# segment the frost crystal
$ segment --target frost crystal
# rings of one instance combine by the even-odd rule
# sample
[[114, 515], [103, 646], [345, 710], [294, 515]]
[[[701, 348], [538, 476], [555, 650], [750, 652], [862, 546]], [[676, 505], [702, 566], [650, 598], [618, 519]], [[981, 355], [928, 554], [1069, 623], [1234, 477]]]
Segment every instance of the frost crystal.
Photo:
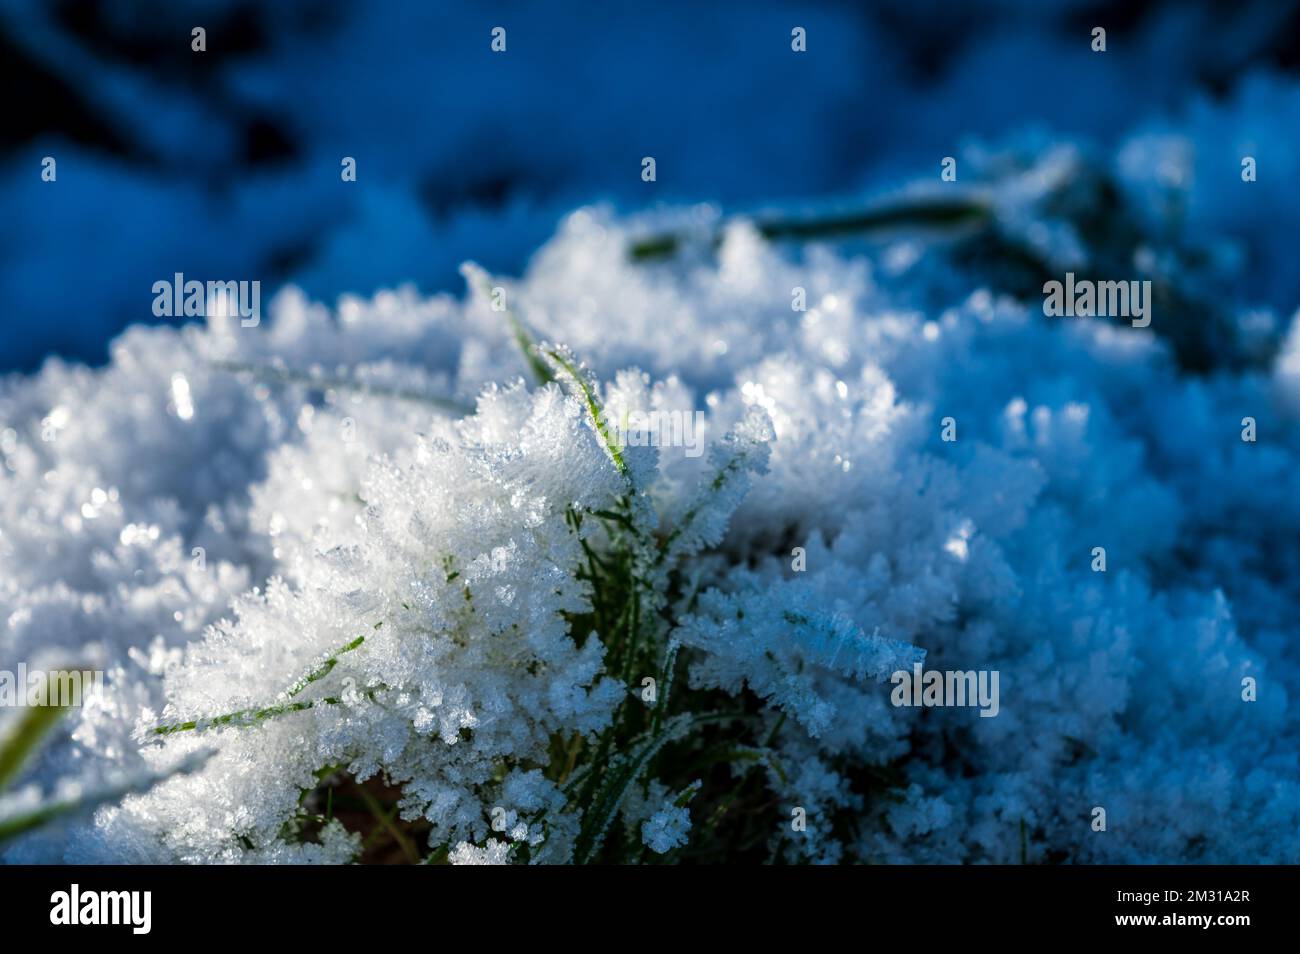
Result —
[[[67, 784], [89, 792], [145, 778], [67, 829], [33, 830], [0, 845], [7, 860], [342, 863], [374, 850], [374, 828], [407, 860], [471, 863], [653, 860], [677, 849], [724, 861], [736, 850], [785, 861], [1297, 861], [1300, 799], [1287, 699], [1300, 691], [1294, 635], [1300, 600], [1300, 510], [1293, 488], [1300, 457], [1300, 323], [1261, 352], [1258, 311], [1204, 310], [1192, 239], [1166, 220], [1184, 206], [1206, 231], [1232, 213], [1198, 194], [1192, 177], [1149, 181], [1150, 154], [1185, 164], [1187, 151], [1155, 129], [1133, 139], [1112, 163], [1082, 150], [975, 152], [964, 167], [988, 240], [1050, 269], [1105, 261], [1115, 237], [1076, 216], [1106, 183], [1132, 197], [1133, 228], [1174, 243], [1150, 264], [1176, 307], [1143, 334], [1099, 320], [1054, 321], [947, 246], [783, 249], [742, 222], [723, 227], [719, 249], [686, 235], [674, 260], [640, 263], [627, 249], [678, 218], [624, 222], [599, 209], [576, 212], [515, 283], [469, 268], [464, 300], [402, 292], [341, 301], [337, 315], [286, 292], [258, 330], [215, 318], [205, 327], [129, 330], [101, 371], [49, 363], [39, 375], [0, 383], [0, 654], [5, 661], [104, 669], [108, 691], [70, 717], [71, 735], [45, 752], [3, 804], [7, 818]], [[889, 676], [923, 661], [928, 669], [999, 671], [1002, 699], [996, 719], [965, 709], [891, 706]], [[1105, 804], [1116, 837], [1094, 837], [1083, 817]], [[510, 314], [495, 312], [484, 288], [505, 287]], [[1257, 442], [1239, 439], [1243, 417], [1257, 422]], [[1210, 355], [1223, 362], [1216, 374], [1193, 373]], [[807, 310], [790, 310], [794, 287], [806, 290]]]
[[657, 854], [665, 854], [674, 848], [687, 843], [691, 822], [688, 808], [669, 806], [657, 812], [642, 824], [641, 832], [643, 843]]

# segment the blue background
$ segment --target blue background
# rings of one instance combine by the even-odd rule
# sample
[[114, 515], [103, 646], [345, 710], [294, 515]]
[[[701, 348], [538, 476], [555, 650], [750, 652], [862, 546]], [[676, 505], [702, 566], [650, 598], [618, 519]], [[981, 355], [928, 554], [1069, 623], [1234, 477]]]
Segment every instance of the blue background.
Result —
[[[937, 175], [939, 160], [965, 143], [1034, 128], [1107, 146], [1149, 117], [1175, 116], [1193, 99], [1230, 97], [1252, 72], [1294, 73], [1300, 16], [1289, 3], [948, 3], [902, 0], [866, 4], [746, 2], [619, 4], [236, 2], [1, 0], [0, 59], [9, 110], [0, 142], [0, 370], [32, 370], [48, 355], [102, 363], [111, 337], [131, 322], [153, 322], [151, 284], [178, 271], [201, 280], [261, 280], [264, 300], [288, 281], [325, 300], [413, 281], [422, 291], [459, 290], [458, 263], [473, 258], [492, 270], [517, 273], [567, 210], [595, 200], [629, 211], [663, 203], [720, 202], [732, 213], [829, 197], [848, 199], [908, 178]], [[1108, 52], [1092, 53], [1089, 33], [1097, 24], [1108, 29]], [[658, 182], [641, 182], [641, 157], [657, 158]], [[358, 182], [340, 181], [341, 157], [357, 159]], [[793, 26], [807, 29], [808, 52], [789, 49]], [[507, 29], [507, 52], [490, 51], [490, 30]], [[207, 29], [207, 52], [189, 49], [193, 26]], [[57, 182], [41, 182], [41, 158], [58, 161]]]

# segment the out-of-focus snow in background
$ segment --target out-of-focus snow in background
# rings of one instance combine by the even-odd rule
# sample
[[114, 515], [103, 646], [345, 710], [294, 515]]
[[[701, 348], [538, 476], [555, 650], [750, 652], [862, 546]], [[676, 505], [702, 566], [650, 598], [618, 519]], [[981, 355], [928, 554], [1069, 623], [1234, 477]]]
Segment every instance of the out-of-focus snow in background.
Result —
[[[1270, 2], [1005, 2], [976, 5], [908, 0], [855, 3], [664, 2], [626, 5], [297, 0], [279, 2], [0, 0], [0, 61], [8, 110], [0, 131], [0, 303], [0, 370], [33, 370], [50, 354], [101, 364], [110, 339], [130, 323], [153, 322], [151, 285], [178, 272], [200, 280], [261, 280], [264, 299], [288, 282], [323, 300], [413, 282], [424, 292], [461, 288], [456, 266], [470, 258], [497, 272], [516, 273], [572, 207], [600, 200], [627, 212], [664, 203], [719, 202], [731, 213], [829, 198], [846, 201], [908, 179], [937, 178], [940, 160], [968, 144], [1032, 130], [1109, 147], [1146, 126], [1184, 131], [1224, 154], [1224, 208], [1208, 212], [1220, 228], [1232, 221], [1231, 172], [1242, 149], [1297, 126], [1300, 14], [1293, 4]], [[1280, 225], [1300, 212], [1300, 199], [1264, 166]], [[1294, 269], [1258, 293], [1280, 308], [1293, 308]], [[791, 52], [790, 30], [806, 28], [808, 52]], [[656, 157], [657, 182], [640, 180], [642, 157]], [[1094, 26], [1107, 28], [1107, 52], [1089, 48]], [[44, 156], [57, 159], [57, 182], [40, 180]], [[207, 52], [191, 51], [190, 30], [207, 30]], [[496, 25], [507, 29], [507, 52], [489, 49]], [[356, 158], [357, 182], [339, 178], [344, 156]], [[1289, 159], [1272, 150], [1272, 169], [1300, 164], [1293, 147]], [[1215, 104], [1240, 100], [1226, 128]], [[1258, 217], [1242, 216], [1240, 228], [1259, 232]]]

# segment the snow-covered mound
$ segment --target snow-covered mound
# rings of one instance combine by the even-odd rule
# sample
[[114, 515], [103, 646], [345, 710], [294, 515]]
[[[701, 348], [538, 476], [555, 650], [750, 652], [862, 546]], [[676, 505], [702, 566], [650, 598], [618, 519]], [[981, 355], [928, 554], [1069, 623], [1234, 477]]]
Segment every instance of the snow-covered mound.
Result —
[[[399, 290], [326, 308], [286, 291], [257, 329], [219, 318], [180, 330], [132, 328], [100, 371], [57, 363], [0, 389], [0, 667], [76, 664], [108, 671], [108, 692], [73, 716], [73, 738], [49, 748], [9, 807], [29, 805], [62, 780], [163, 772], [194, 751], [216, 750], [206, 763], [64, 828], [46, 828], [8, 844], [9, 861], [348, 861], [362, 840], [335, 818], [306, 838], [301, 797], [335, 772], [400, 786], [403, 818], [425, 820], [428, 849], [457, 862], [586, 860], [602, 851], [659, 858], [725, 837], [704, 811], [747, 783], [765, 853], [785, 861], [1300, 861], [1297, 731], [1287, 700], [1300, 688], [1296, 621], [1300, 616], [1300, 327], [1265, 354], [1230, 301], [1223, 370], [1193, 375], [1184, 359], [1191, 312], [1159, 311], [1141, 331], [1101, 319], [1044, 318], [1041, 299], [1013, 297], [945, 246], [911, 238], [866, 249], [769, 244], [756, 226], [693, 209], [630, 222], [590, 208], [573, 213], [517, 283], [469, 269], [464, 299]], [[1050, 268], [1101, 262], [1091, 238], [1050, 213], [1043, 183], [1081, 159], [1068, 151], [968, 195], [988, 208], [1003, 243], [1021, 237]], [[927, 669], [997, 671], [999, 712], [893, 706], [888, 675], [922, 660]], [[674, 257], [638, 262], [627, 249], [658, 229], [682, 235]]]

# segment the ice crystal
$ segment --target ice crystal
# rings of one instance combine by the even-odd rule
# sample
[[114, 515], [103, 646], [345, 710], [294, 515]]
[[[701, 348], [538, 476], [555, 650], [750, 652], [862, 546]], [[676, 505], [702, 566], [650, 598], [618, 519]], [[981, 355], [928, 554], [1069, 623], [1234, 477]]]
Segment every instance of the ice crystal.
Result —
[[[1182, 190], [1206, 229], [1228, 216], [1182, 174], [1151, 181], [1149, 154], [1188, 158], [1154, 131], [1132, 141], [1113, 164], [1076, 148], [974, 152], [970, 170], [982, 242], [1007, 250], [1029, 271], [1114, 261], [1117, 231], [1169, 243], [1151, 264], [1169, 307], [1145, 333], [1101, 321], [1046, 319], [1023, 280], [951, 245], [783, 248], [747, 222], [721, 224], [717, 250], [663, 220], [623, 222], [600, 208], [575, 212], [516, 282], [470, 268], [464, 300], [401, 291], [341, 300], [335, 313], [285, 292], [258, 330], [216, 317], [203, 327], [127, 331], [101, 371], [50, 363], [37, 375], [0, 384], [0, 651], [5, 661], [103, 668], [109, 691], [73, 716], [71, 734], [34, 763], [19, 799], [62, 778], [150, 780], [67, 829], [32, 831], [4, 846], [10, 860], [346, 863], [371, 844], [334, 795], [371, 806], [366, 825], [418, 860], [475, 863], [752, 857], [814, 861], [1297, 861], [1300, 798], [1288, 697], [1300, 690], [1294, 627], [1300, 594], [1298, 323], [1266, 350], [1226, 300], [1209, 309], [1190, 234], [1164, 227]], [[891, 706], [888, 678], [922, 660], [927, 668], [1000, 672], [1000, 714]], [[1116, 187], [1135, 197], [1122, 231], [1087, 218], [1095, 190]], [[681, 238], [667, 260], [640, 261], [627, 250], [660, 227]], [[1108, 834], [1086, 824], [1094, 804], [1108, 808]], [[1240, 439], [1248, 416], [1260, 438]]]

